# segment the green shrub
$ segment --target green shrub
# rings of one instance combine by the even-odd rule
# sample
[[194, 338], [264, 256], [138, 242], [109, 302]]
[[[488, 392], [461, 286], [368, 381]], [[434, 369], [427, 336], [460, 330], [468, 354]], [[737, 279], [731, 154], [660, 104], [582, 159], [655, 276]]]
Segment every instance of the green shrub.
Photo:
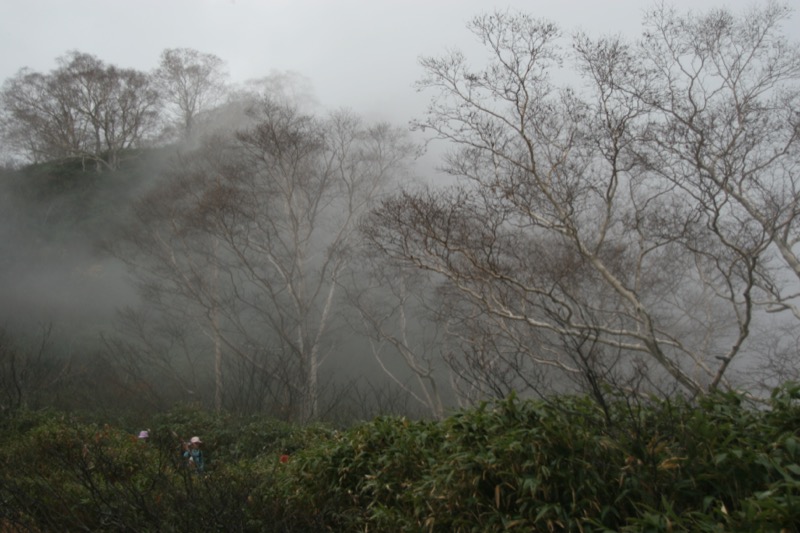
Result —
[[563, 398], [550, 402], [523, 402], [513, 398], [457, 414], [439, 424], [384, 418], [362, 425], [303, 452], [302, 461], [292, 480], [294, 492], [286, 492], [287, 512], [314, 517], [333, 531], [377, 530], [408, 531], [692, 530], [715, 531], [779, 530], [796, 522], [796, 460], [794, 455], [798, 408], [789, 401], [765, 411], [745, 407], [738, 396], [720, 394], [705, 399], [698, 405], [683, 400], [634, 403], [620, 398], [606, 414], [587, 398]]
[[[6, 522], [33, 529], [115, 531], [246, 530], [245, 504], [251, 491], [262, 480], [252, 475], [249, 463], [235, 457], [242, 455], [249, 461], [270, 446], [282, 450], [293, 445], [290, 429], [283, 425], [239, 420], [227, 416], [217, 417], [192, 411], [180, 410], [155, 421], [150, 442], [139, 441], [133, 432], [83, 422], [55, 413], [19, 413], [4, 420], [0, 462], [11, 466], [0, 475], [0, 500], [5, 504], [3, 518]], [[206, 441], [213, 459], [207, 476], [194, 476], [182, 464], [179, 432], [190, 436], [197, 427], [208, 430]], [[241, 449], [232, 443], [238, 438], [253, 444], [258, 437], [260, 449], [251, 452], [246, 445]], [[220, 445], [220, 452], [215, 454], [214, 444]], [[279, 454], [271, 452], [277, 462]]]
[[[716, 394], [694, 403], [683, 400], [640, 402], [620, 397], [604, 411], [587, 398], [564, 397], [547, 402], [511, 398], [461, 412], [439, 423], [383, 417], [339, 433], [323, 426], [295, 427], [267, 418], [218, 415], [182, 408], [153, 419], [151, 443], [137, 441], [134, 431], [80, 421], [54, 412], [31, 413], [22, 411], [0, 420], [0, 490], [0, 524], [22, 530], [160, 531], [465, 531], [791, 531], [800, 520], [800, 388], [791, 384], [775, 391], [770, 406], [755, 409], [736, 394]], [[203, 436], [211, 461], [206, 475], [196, 475], [182, 466], [180, 440], [194, 434]]]

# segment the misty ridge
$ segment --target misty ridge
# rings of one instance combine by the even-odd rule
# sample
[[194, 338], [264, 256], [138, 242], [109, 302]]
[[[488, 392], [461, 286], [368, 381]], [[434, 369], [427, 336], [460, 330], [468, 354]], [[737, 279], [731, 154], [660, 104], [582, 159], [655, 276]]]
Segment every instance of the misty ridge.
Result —
[[[646, 12], [639, 39], [571, 33], [523, 12], [495, 12], [476, 16], [466, 28], [484, 47], [488, 58], [471, 58], [457, 51], [422, 57], [416, 89], [431, 97], [427, 115], [410, 118], [412, 128], [370, 120], [346, 109], [321, 110], [305, 77], [288, 71], [240, 84], [230, 83], [223, 58], [186, 48], [165, 49], [151, 73], [122, 68], [80, 51], [66, 51], [49, 73], [22, 69], [0, 89], [0, 214], [0, 410], [50, 406], [157, 412], [185, 403], [219, 411], [268, 414], [289, 421], [353, 421], [386, 413], [440, 419], [453, 409], [499, 398], [586, 394], [602, 408], [614, 397], [703, 397], [715, 391], [739, 391], [758, 401], [783, 382], [799, 379], [800, 181], [800, 49], [780, 29], [792, 10], [774, 2], [743, 14], [720, 10], [683, 15], [661, 4]], [[441, 150], [440, 176], [416, 163], [428, 140]]]

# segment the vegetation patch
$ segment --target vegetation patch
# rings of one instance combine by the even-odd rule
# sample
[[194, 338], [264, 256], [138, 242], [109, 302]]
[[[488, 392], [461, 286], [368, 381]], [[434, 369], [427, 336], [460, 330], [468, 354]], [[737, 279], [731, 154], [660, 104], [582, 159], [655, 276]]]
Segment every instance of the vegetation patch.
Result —
[[[737, 394], [715, 394], [697, 403], [677, 399], [634, 402], [620, 398], [605, 411], [587, 397], [563, 397], [550, 401], [529, 401], [511, 397], [454, 414], [440, 422], [383, 417], [340, 431], [324, 426], [295, 426], [267, 418], [214, 415], [180, 408], [154, 419], [149, 442], [137, 439], [134, 429], [93, 423], [55, 412], [17, 412], [2, 419], [0, 493], [4, 525], [20, 530], [167, 531], [481, 531], [789, 531], [800, 519], [800, 385], [790, 384], [774, 391], [769, 406], [753, 406]], [[199, 476], [184, 466], [180, 450], [183, 437], [202, 433], [208, 455], [207, 473]]]

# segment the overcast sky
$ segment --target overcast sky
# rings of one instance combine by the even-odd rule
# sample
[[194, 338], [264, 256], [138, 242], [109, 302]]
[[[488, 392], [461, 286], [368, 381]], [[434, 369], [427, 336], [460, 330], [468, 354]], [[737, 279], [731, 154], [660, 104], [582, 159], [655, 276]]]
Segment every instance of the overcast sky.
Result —
[[[422, 74], [417, 62], [420, 55], [438, 55], [448, 47], [469, 49], [475, 43], [464, 24], [476, 14], [497, 9], [520, 9], [555, 22], [568, 32], [579, 28], [595, 34], [623, 32], [635, 36], [639, 30], [642, 10], [653, 3], [640, 0], [197, 0], [0, 0], [0, 79], [5, 80], [25, 66], [44, 73], [55, 67], [55, 58], [72, 49], [92, 54], [111, 64], [148, 71], [155, 67], [164, 48], [187, 47], [215, 54], [227, 62], [233, 82], [266, 76], [273, 70], [293, 70], [311, 79], [319, 101], [327, 107], [350, 107], [363, 114], [403, 123], [422, 112], [425, 100], [414, 92], [412, 84]], [[689, 9], [703, 10], [725, 4], [736, 11], [754, 5], [751, 0], [675, 0], [672, 4], [682, 11]], [[795, 14], [787, 28], [793, 38], [800, 38], [800, 14]]]

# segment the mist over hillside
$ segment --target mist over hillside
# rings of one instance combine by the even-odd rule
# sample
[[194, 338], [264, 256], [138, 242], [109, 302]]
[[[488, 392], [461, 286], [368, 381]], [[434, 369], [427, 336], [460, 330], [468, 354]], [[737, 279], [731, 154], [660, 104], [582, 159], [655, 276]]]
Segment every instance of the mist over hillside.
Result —
[[[786, 33], [791, 7], [774, 3], [738, 14], [724, 9], [684, 13], [659, 3], [645, 11], [639, 38], [571, 33], [530, 13], [507, 10], [478, 14], [466, 24], [472, 46], [418, 57], [420, 73], [413, 88], [428, 99], [427, 108], [402, 125], [382, 120], [400, 109], [322, 107], [308, 78], [294, 72], [274, 72], [247, 82], [233, 82], [221, 57], [189, 48], [166, 48], [151, 71], [124, 68], [80, 50], [67, 51], [45, 72], [23, 68], [0, 89], [0, 132], [6, 165], [0, 174], [0, 326], [0, 385], [5, 385], [0, 410], [47, 405], [53, 393], [72, 407], [100, 403], [160, 411], [185, 401], [209, 409], [270, 414], [287, 420], [350, 419], [390, 412], [442, 418], [455, 407], [513, 395], [544, 397], [576, 392], [588, 394], [602, 408], [614, 397], [704, 397], [717, 391], [745, 391], [757, 400], [783, 381], [800, 378], [797, 345], [800, 310], [800, 182], [796, 177], [800, 50]], [[103, 386], [93, 399], [86, 385]]]
[[123, 171], [115, 173], [84, 172], [70, 162], [35, 165], [3, 172], [0, 181], [3, 217], [1, 245], [4, 250], [0, 282], [5, 296], [1, 312], [5, 321], [23, 320], [34, 323], [58, 323], [75, 321], [101, 323], [107, 320], [116, 307], [132, 300], [133, 294], [121, 265], [104, 252], [104, 242], [115, 237], [115, 231], [124, 223], [133, 201], [167, 166], [164, 150], [141, 151]]
[[[166, 389], [141, 398], [141, 406], [164, 406], [176, 401], [208, 401], [207, 391], [196, 395], [196, 389], [207, 386], [209, 348], [202, 330], [189, 315], [177, 320], [161, 304], [160, 288], [154, 293], [141, 273], [154, 264], [143, 258], [140, 274], [136, 274], [137, 252], [126, 249], [143, 239], [169, 234], [175, 221], [167, 220], [150, 225], [148, 216], [139, 215], [157, 205], [166, 210], [181, 209], [182, 200], [168, 198], [178, 192], [191, 167], [202, 173], [217, 164], [209, 158], [204, 168], [203, 157], [236, 141], [239, 135], [260, 125], [254, 115], [261, 106], [272, 107], [279, 113], [299, 113], [298, 120], [326, 135], [337, 135], [325, 125], [328, 114], [318, 108], [306, 79], [293, 73], [274, 74], [229, 90], [227, 96], [210, 107], [193, 109], [191, 134], [180, 132], [181, 123], [165, 120], [159, 137], [139, 147], [119, 150], [113, 163], [105, 152], [93, 152], [89, 143], [68, 157], [6, 167], [0, 176], [0, 205], [3, 215], [0, 249], [7, 251], [0, 266], [0, 318], [8, 353], [19, 353], [24, 364], [34, 367], [43, 356], [72, 380], [88, 379], [90, 367], [107, 369], [101, 380], [124, 389], [142, 380], [155, 384], [174, 371], [178, 383], [155, 385]], [[364, 364], [364, 341], [353, 338], [340, 315], [338, 323], [325, 338], [324, 357], [329, 360], [325, 387], [336, 397], [355, 386], [362, 387], [373, 379], [384, 380], [382, 369]], [[172, 353], [170, 337], [176, 333], [187, 346], [192, 385], [179, 378], [180, 355]], [[361, 118], [342, 111], [332, 113], [331, 128], [361, 129]], [[235, 347], [262, 353], [271, 341], [264, 338]], [[244, 379], [244, 369], [229, 361], [226, 380]], [[202, 183], [182, 190], [190, 196], [202, 194]], [[380, 125], [365, 135], [395, 135]], [[40, 390], [27, 394], [39, 404], [46, 395]], [[55, 374], [44, 372], [34, 388], [39, 388]], [[337, 206], [323, 216], [335, 224]], [[73, 61], [87, 61], [86, 57], [73, 53]], [[354, 132], [352, 140], [360, 141], [364, 135]], [[164, 342], [153, 346], [146, 345], [157, 338]], [[142, 293], [158, 301], [141, 300]], [[136, 329], [140, 327], [152, 328], [146, 334]], [[389, 400], [400, 407], [407, 401]], [[172, 331], [157, 329], [168, 324]], [[15, 356], [4, 362], [14, 365]], [[349, 226], [358, 221], [351, 215]], [[12, 371], [10, 385], [17, 379]], [[54, 145], [53, 154], [63, 149]]]

